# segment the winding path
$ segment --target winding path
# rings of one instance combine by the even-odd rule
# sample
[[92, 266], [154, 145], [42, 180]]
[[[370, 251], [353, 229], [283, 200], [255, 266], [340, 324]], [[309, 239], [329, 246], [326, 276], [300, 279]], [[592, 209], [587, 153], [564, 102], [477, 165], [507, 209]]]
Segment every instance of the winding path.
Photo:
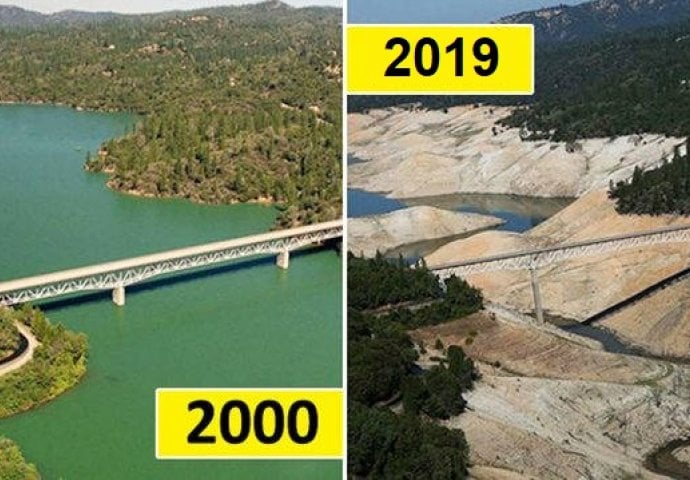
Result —
[[20, 333], [28, 340], [28, 346], [22, 355], [7, 363], [0, 366], [0, 376], [7, 374], [20, 368], [29, 362], [33, 357], [34, 350], [40, 345], [40, 342], [34, 337], [29, 328], [20, 322], [16, 322], [15, 324]]

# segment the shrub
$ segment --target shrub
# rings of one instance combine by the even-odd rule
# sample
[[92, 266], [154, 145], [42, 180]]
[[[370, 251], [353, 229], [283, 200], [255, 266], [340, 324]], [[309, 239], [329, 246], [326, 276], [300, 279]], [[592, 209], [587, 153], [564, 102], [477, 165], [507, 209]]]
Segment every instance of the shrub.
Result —
[[41, 345], [35, 349], [33, 359], [21, 368], [0, 378], [0, 418], [30, 409], [48, 401], [75, 385], [85, 373], [88, 347], [85, 335], [69, 331], [59, 324], [51, 324], [40, 310], [25, 306], [18, 310], [11, 310], [11, 316], [29, 326]]
[[18, 447], [15, 443], [8, 439], [0, 437], [0, 477], [4, 480], [39, 480], [40, 477], [35, 466], [27, 463]]

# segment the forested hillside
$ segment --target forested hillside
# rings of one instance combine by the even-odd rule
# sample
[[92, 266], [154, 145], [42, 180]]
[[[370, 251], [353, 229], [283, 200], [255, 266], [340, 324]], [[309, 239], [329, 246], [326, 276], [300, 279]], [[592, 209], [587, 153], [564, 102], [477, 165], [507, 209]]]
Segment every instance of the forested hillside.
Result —
[[30, 329], [40, 344], [35, 348], [32, 360], [22, 367], [0, 377], [0, 418], [4, 418], [36, 407], [51, 400], [76, 385], [86, 372], [88, 346], [86, 336], [66, 329], [63, 325], [51, 323], [40, 310], [32, 308], [29, 304], [24, 304], [20, 309], [0, 308], [0, 315], [4, 322], [21, 322]]
[[533, 24], [535, 28], [536, 42], [541, 43], [551, 43], [586, 40], [607, 34], [675, 23], [684, 18], [690, 18], [690, 2], [686, 0], [595, 0], [575, 5], [560, 5], [511, 15], [500, 19], [499, 23]]
[[67, 10], [50, 14], [44, 14], [37, 12], [10, 5], [0, 5], [0, 27], [25, 27], [30, 28], [41, 27], [50, 25], [88, 23], [98, 22], [107, 20], [120, 16], [110, 12], [102, 12], [98, 13], [74, 11]]
[[[427, 353], [423, 345], [415, 346], [407, 332], [420, 326], [437, 324], [466, 316], [482, 308], [483, 300], [480, 292], [456, 277], [449, 278], [442, 289], [436, 276], [424, 267], [412, 269], [401, 259], [395, 264], [379, 255], [374, 260], [349, 256], [348, 267], [348, 470], [352, 478], [405, 479], [425, 479], [429, 478], [462, 479], [467, 475], [468, 448], [463, 432], [440, 425], [433, 419], [447, 419], [463, 412], [466, 404], [462, 393], [472, 388], [476, 375], [473, 361], [457, 346], [436, 345], [436, 364], [424, 370], [415, 364], [420, 353]], [[398, 408], [390, 408], [399, 402]]]
[[677, 26], [612, 36], [592, 43], [579, 43], [552, 49], [542, 49], [537, 57], [537, 90], [531, 106], [517, 111], [506, 121], [507, 125], [524, 127], [529, 138], [551, 137], [556, 140], [568, 140], [592, 137], [611, 137], [619, 135], [646, 132], [685, 137], [690, 131], [690, 21]]
[[636, 168], [631, 179], [610, 185], [609, 197], [616, 201], [616, 208], [619, 213], [656, 215], [669, 214], [690, 215], [690, 156], [687, 149], [690, 145], [690, 139], [685, 144], [685, 154], [681, 153], [680, 147], [676, 148], [674, 156], [670, 161], [663, 163], [660, 167], [646, 171]]
[[276, 1], [255, 5], [153, 15], [120, 17], [106, 22], [32, 29], [0, 28], [0, 101], [63, 103], [85, 109], [132, 111], [143, 115], [140, 124], [130, 135], [108, 142], [88, 159], [87, 168], [111, 174], [110, 185], [120, 190], [147, 195], [181, 197], [209, 203], [264, 201], [277, 203], [281, 210], [278, 224], [287, 226], [338, 218], [341, 212], [341, 13], [339, 9], [323, 8], [294, 9]]

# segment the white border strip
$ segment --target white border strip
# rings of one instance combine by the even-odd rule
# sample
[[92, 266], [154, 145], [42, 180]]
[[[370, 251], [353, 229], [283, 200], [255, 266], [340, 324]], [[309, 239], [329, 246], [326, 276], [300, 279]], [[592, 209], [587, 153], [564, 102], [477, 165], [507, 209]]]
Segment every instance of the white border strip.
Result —
[[348, 118], [347, 65], [347, 52], [348, 0], [343, 0], [342, 13], [342, 37], [341, 41], [342, 59], [342, 77], [341, 84], [342, 110], [341, 114], [342, 128], [342, 157], [341, 161], [342, 177], [343, 232], [341, 247], [342, 281], [342, 319], [341, 323], [342, 327], [342, 357], [341, 362], [342, 370], [341, 381], [343, 396], [342, 416], [343, 420], [343, 456], [341, 462], [342, 471], [341, 478], [347, 480], [348, 464], [348, 421], [347, 410], [348, 398], [347, 363], [348, 347], [347, 328], [348, 324], [347, 311], [347, 266], [348, 244], [348, 201], [347, 197], [348, 189]]

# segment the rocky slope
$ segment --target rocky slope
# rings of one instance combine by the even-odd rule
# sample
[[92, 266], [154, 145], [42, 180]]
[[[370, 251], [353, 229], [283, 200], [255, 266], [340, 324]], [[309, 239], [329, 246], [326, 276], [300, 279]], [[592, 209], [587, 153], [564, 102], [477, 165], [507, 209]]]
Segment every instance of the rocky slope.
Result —
[[685, 279], [658, 291], [626, 308], [623, 309], [597, 323], [613, 331], [621, 338], [628, 343], [641, 346], [652, 353], [662, 356], [690, 358], [690, 280]]
[[[635, 478], [648, 479], [667, 478], [645, 470], [644, 461], [651, 452], [690, 431], [689, 368], [669, 363], [604, 352], [586, 347], [498, 316], [481, 313], [448, 324], [424, 328], [411, 334], [416, 341], [432, 346], [439, 338], [444, 345], [460, 345], [479, 363], [482, 378], [467, 395], [468, 411], [448, 421], [447, 425], [463, 429], [471, 446], [472, 478], [607, 479]], [[426, 356], [440, 355], [438, 351], [430, 349]]]
[[400, 198], [462, 193], [492, 193], [547, 197], [575, 197], [594, 189], [607, 187], [610, 180], [616, 181], [630, 177], [635, 166], [651, 169], [673, 153], [673, 148], [684, 143], [681, 139], [666, 138], [662, 135], [638, 135], [609, 139], [590, 139], [569, 144], [544, 141], [536, 142], [522, 142], [519, 129], [509, 129], [497, 126], [496, 122], [510, 113], [509, 107], [453, 107], [446, 113], [439, 111], [411, 111], [399, 108], [372, 111], [367, 114], [348, 114], [350, 153], [362, 161], [348, 166], [350, 188], [387, 193], [391, 197]]
[[494, 217], [468, 213], [459, 213], [426, 206], [418, 206], [381, 215], [376, 215], [348, 220], [348, 249], [357, 255], [372, 256], [378, 251], [384, 253], [401, 245], [427, 240], [449, 237], [474, 232], [499, 225], [504, 221]]

